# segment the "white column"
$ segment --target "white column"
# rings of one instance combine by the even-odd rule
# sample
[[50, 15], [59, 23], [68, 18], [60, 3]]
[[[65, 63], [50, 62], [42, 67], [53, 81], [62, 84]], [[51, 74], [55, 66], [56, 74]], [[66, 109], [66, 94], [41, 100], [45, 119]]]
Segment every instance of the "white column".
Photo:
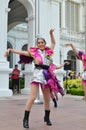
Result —
[[[29, 21], [28, 22], [28, 47], [33, 46], [35, 46], [35, 19], [34, 15], [32, 16], [31, 16], [25, 20]], [[21, 93], [26, 94], [28, 94], [30, 91], [30, 80], [32, 76], [33, 68], [33, 64], [26, 64], [25, 67], [25, 71], [23, 71], [23, 72], [25, 76], [25, 88], [21, 90]]]
[[[41, 37], [40, 32], [40, 0], [35, 0], [35, 38]], [[42, 102], [40, 97], [42, 94], [40, 85], [39, 88], [38, 95], [35, 101], [35, 103], [39, 103], [39, 104], [43, 103], [43, 100]]]
[[65, 28], [65, 0], [62, 0], [61, 7], [61, 28]]
[[[56, 45], [54, 51], [54, 55], [53, 59], [55, 64], [58, 65], [60, 64], [60, 40], [59, 27], [59, 3], [55, 2], [52, 2], [52, 10], [51, 8], [52, 12], [52, 27], [56, 28], [55, 29], [55, 32], [54, 33], [56, 41]], [[56, 70], [55, 72], [57, 76], [57, 77], [61, 82], [60, 83], [63, 87], [63, 72], [64, 72], [61, 68], [60, 70]]]
[[61, 26], [62, 32], [64, 32], [66, 28], [65, 25], [65, 1], [67, 0], [62, 0], [61, 7]]
[[32, 75], [33, 70], [33, 66], [30, 64], [26, 64], [25, 67], [25, 71], [22, 71], [22, 72], [25, 76], [25, 85], [24, 89], [21, 90], [21, 93], [24, 94], [29, 94], [30, 92], [30, 82]]
[[52, 23], [51, 22], [51, 27], [54, 28], [55, 28], [54, 34], [56, 42], [56, 45], [54, 51], [54, 58], [53, 56], [54, 62], [55, 64], [59, 64], [60, 62], [60, 46], [59, 48], [60, 40], [59, 27], [59, 19], [58, 21], [59, 17], [59, 3], [55, 2], [52, 2], [51, 8], [52, 6], [51, 11], [52, 9], [51, 15], [52, 13], [51, 19], [50, 19]]
[[39, 36], [40, 31], [40, 27], [39, 18], [39, 12], [40, 14], [39, 5], [40, 7], [39, 3], [40, 1], [39, 0], [35, 0], [35, 38], [38, 34]]
[[5, 4], [6, 6], [6, 0], [2, 1], [4, 0], [0, 0], [0, 6], [1, 4], [0, 9], [0, 20], [1, 18], [0, 25], [0, 97], [4, 97], [2, 96], [6, 97], [7, 96], [11, 96], [12, 94], [12, 92], [13, 91], [9, 90], [9, 71], [10, 73], [9, 67], [9, 63], [7, 62], [5, 57], [4, 56], [4, 52], [6, 51], [7, 47], [7, 18], [9, 9], [6, 9]]
[[83, 10], [84, 11], [83, 7], [84, 8], [83, 4], [80, 4], [79, 9], [79, 29], [82, 33], [84, 30], [83, 22], [84, 18], [83, 16], [84, 16]]

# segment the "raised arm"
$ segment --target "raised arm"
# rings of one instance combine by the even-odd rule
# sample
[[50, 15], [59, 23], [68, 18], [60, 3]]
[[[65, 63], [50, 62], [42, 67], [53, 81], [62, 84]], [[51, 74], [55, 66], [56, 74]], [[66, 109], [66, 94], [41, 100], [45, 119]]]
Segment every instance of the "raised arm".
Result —
[[65, 46], [69, 46], [72, 47], [73, 50], [76, 55], [78, 55], [78, 49], [71, 43], [67, 43], [69, 44], [65, 44]]
[[10, 52], [13, 53], [21, 55], [30, 56], [28, 51], [23, 51], [14, 49], [8, 48], [10, 49], [7, 49], [4, 55], [4, 56], [8, 56]]
[[71, 63], [67, 62], [64, 62], [63, 64], [56, 67], [56, 69], [62, 69], [60, 68], [64, 67], [65, 64], [67, 64], [67, 65]]
[[53, 32], [54, 32], [55, 29], [50, 29], [50, 34], [51, 44], [50, 48], [53, 50], [54, 50], [56, 42], [54, 36]]

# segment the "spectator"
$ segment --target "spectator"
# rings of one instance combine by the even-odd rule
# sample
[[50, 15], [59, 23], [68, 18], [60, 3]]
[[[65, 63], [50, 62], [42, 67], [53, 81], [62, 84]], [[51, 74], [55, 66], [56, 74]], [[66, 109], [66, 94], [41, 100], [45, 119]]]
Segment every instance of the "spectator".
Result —
[[19, 80], [20, 70], [18, 69], [18, 65], [16, 64], [14, 69], [13, 70], [11, 75], [12, 83], [12, 90], [14, 94], [14, 90], [16, 86], [17, 91], [18, 95], [20, 91], [19, 90]]
[[[54, 104], [54, 107], [57, 107], [58, 95], [59, 89], [58, 92], [54, 91], [51, 91], [51, 98]], [[63, 67], [65, 66], [63, 65], [70, 64], [69, 62], [64, 62], [64, 63], [58, 66], [56, 66], [56, 65], [52, 63], [50, 69], [53, 71], [57, 69], [61, 69]], [[63, 97], [64, 93], [63, 87], [62, 89], [59, 83], [59, 80], [57, 80], [58, 82], [57, 83], [60, 88], [61, 92], [60, 93]]]

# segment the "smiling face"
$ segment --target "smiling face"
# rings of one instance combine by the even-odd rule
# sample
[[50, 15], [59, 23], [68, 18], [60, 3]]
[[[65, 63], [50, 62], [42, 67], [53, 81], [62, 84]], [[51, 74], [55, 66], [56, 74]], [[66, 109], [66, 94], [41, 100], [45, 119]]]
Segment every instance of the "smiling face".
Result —
[[46, 43], [45, 39], [41, 38], [38, 38], [37, 41], [37, 46], [40, 50], [44, 50], [46, 45]]

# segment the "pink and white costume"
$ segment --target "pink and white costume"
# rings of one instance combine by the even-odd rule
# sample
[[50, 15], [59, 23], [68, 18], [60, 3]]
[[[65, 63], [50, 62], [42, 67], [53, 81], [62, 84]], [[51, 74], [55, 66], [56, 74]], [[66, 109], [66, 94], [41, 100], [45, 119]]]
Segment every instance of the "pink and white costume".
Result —
[[[29, 51], [30, 55], [32, 56], [34, 60], [33, 59], [34, 64], [41, 65], [43, 65], [50, 66], [52, 58], [53, 52], [49, 47], [45, 47], [45, 50], [42, 51], [37, 48], [33, 48], [31, 47]], [[31, 79], [31, 83], [33, 82], [42, 83], [40, 84], [45, 85], [47, 83], [44, 76], [43, 71], [43, 69], [39, 67], [35, 67], [34, 70], [33, 75]]]
[[53, 71], [57, 68], [56, 67], [53, 63], [52, 65], [52, 59], [53, 51], [51, 50], [52, 49], [46, 46], [45, 48], [46, 49], [42, 51], [37, 48], [31, 47], [29, 50], [30, 57], [27, 58], [26, 56], [20, 56], [20, 60], [19, 63], [24, 63], [22, 62], [27, 63], [29, 63], [33, 61], [35, 65], [35, 66], [32, 78], [31, 79], [31, 83], [41, 84], [42, 87], [49, 87], [51, 91], [57, 92], [61, 92], [60, 93], [63, 97], [64, 93], [64, 92], [62, 88], [59, 83], [59, 81], [56, 77], [56, 76]]
[[80, 60], [82, 60], [83, 64], [83, 67], [84, 71], [82, 75], [82, 84], [86, 84], [86, 54], [84, 52], [80, 51], [79, 50], [77, 58]]

